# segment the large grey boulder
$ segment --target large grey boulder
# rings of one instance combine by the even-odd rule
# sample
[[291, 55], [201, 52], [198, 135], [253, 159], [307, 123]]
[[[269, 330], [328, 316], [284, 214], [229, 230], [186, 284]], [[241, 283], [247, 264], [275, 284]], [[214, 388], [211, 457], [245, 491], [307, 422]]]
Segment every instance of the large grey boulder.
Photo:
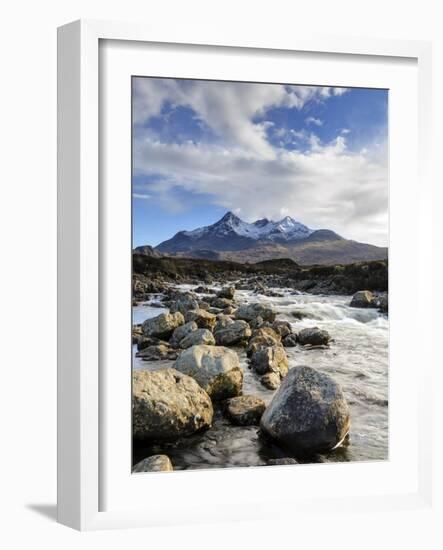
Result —
[[226, 346], [238, 344], [247, 340], [248, 340], [252, 333], [250, 328], [247, 322], [242, 320], [236, 320], [225, 327], [214, 331], [215, 340], [218, 345]]
[[181, 340], [179, 346], [184, 349], [190, 348], [191, 346], [203, 344], [206, 345], [215, 345], [215, 340], [213, 334], [207, 329], [198, 329], [191, 332]]
[[178, 311], [184, 315], [185, 315], [187, 311], [191, 310], [198, 309], [199, 305], [198, 306], [198, 301], [195, 295], [189, 292], [181, 293], [171, 305], [170, 312], [173, 313]]
[[190, 310], [186, 312], [185, 316], [186, 322], [194, 321], [199, 328], [204, 328], [208, 329], [212, 331], [216, 323], [216, 315], [205, 310], [201, 309], [194, 310]]
[[144, 459], [136, 464], [132, 469], [132, 473], [151, 472], [166, 472], [173, 471], [173, 467], [171, 461], [167, 455], [154, 455]]
[[193, 378], [173, 369], [163, 369], [155, 371], [134, 371], [133, 376], [132, 406], [133, 434], [135, 439], [161, 440], [190, 435], [197, 431], [211, 426], [213, 415], [213, 409], [211, 400], [208, 395]]
[[359, 291], [354, 294], [351, 301], [350, 306], [351, 307], [361, 308], [365, 308], [372, 307], [372, 301], [374, 297], [372, 293], [368, 290], [362, 290], [364, 291]]
[[293, 367], [283, 381], [261, 419], [261, 430], [277, 443], [297, 454], [309, 454], [332, 449], [340, 443], [349, 431], [350, 423], [350, 412], [341, 388], [331, 377], [307, 366]]
[[259, 425], [262, 416], [265, 410], [266, 406], [264, 401], [258, 397], [251, 395], [245, 395], [231, 398], [226, 401], [225, 406], [225, 414], [230, 419], [233, 424], [245, 426], [252, 425]]
[[235, 352], [225, 347], [201, 345], [196, 345], [182, 352], [174, 364], [174, 368], [181, 372], [194, 378], [213, 400], [220, 400], [240, 395], [242, 391], [243, 379], [243, 372], [240, 366], [239, 359]]
[[317, 327], [310, 327], [302, 330], [298, 333], [297, 338], [298, 343], [304, 346], [306, 345], [315, 346], [327, 345], [331, 338], [328, 332]]
[[239, 307], [235, 313], [236, 319], [240, 319], [248, 321], [252, 321], [258, 317], [261, 317], [265, 321], [274, 322], [276, 314], [272, 308], [266, 306], [260, 303], [250, 303], [252, 304], [243, 305]]
[[220, 313], [216, 315], [216, 323], [214, 329], [214, 333], [220, 330], [225, 328], [229, 325], [233, 324], [234, 320], [228, 315], [221, 313]]
[[252, 354], [250, 362], [251, 366], [258, 374], [263, 375], [269, 372], [277, 373], [282, 377], [286, 376], [289, 368], [288, 358], [284, 349], [281, 345], [273, 346], [260, 348]]
[[192, 332], [197, 330], [197, 325], [194, 321], [190, 321], [180, 326], [175, 329], [169, 342], [173, 347], [179, 347], [180, 342], [187, 336]]
[[154, 337], [162, 339], [168, 339], [177, 327], [184, 324], [185, 320], [181, 312], [176, 312], [174, 313], [163, 313], [153, 318], [148, 319], [142, 323], [142, 328], [143, 334], [146, 336]]

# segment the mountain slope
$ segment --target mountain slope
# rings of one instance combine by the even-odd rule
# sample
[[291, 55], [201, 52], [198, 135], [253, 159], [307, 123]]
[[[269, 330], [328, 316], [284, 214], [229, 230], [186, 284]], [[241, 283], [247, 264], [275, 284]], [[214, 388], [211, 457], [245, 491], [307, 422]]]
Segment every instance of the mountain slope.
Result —
[[350, 263], [358, 261], [386, 259], [388, 249], [345, 239], [334, 232], [326, 229], [313, 230], [289, 217], [276, 222], [264, 218], [251, 223], [244, 222], [230, 211], [214, 224], [190, 231], [180, 231], [170, 239], [159, 244], [154, 250], [158, 253], [173, 256], [198, 258], [208, 260], [223, 260], [254, 263], [265, 260], [287, 258], [291, 259], [301, 264], [316, 264]]

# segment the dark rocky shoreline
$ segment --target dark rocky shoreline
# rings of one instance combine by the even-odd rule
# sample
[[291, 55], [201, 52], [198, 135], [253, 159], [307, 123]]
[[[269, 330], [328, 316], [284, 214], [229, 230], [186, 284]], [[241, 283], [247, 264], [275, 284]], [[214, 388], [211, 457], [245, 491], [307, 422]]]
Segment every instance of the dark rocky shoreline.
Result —
[[[351, 307], [374, 308], [387, 313], [387, 262], [368, 262], [346, 266], [321, 266], [301, 267], [288, 259], [256, 264], [235, 264], [223, 262], [209, 262], [212, 268], [205, 271], [206, 263], [200, 260], [143, 257], [134, 256], [133, 291], [134, 304], [159, 295], [159, 305], [170, 310], [133, 327], [133, 341], [138, 347], [137, 356], [144, 361], [151, 362], [166, 360], [175, 361], [171, 368], [134, 371], [133, 379], [134, 471], [168, 471], [174, 466], [166, 455], [155, 455], [156, 444], [161, 442], [173, 451], [176, 441], [192, 438], [202, 430], [210, 430], [214, 419], [221, 416], [233, 426], [250, 426], [258, 431], [256, 436], [272, 442], [280, 451], [265, 464], [294, 463], [298, 461], [314, 461], [318, 452], [330, 450], [343, 443], [349, 430], [350, 420], [349, 409], [340, 386], [330, 376], [303, 365], [290, 366], [285, 349], [299, 346], [309, 349], [328, 349], [331, 339], [328, 333], [315, 327], [294, 331], [289, 323], [276, 319], [276, 312], [260, 302], [260, 296], [278, 296], [278, 289], [285, 288], [314, 294], [357, 293], [350, 301]], [[248, 366], [264, 387], [276, 392], [268, 406], [257, 396], [243, 394], [243, 371], [236, 352], [238, 348], [247, 350]], [[257, 302], [247, 305], [236, 303], [236, 289], [246, 289], [257, 295]], [[178, 282], [196, 285], [192, 292], [184, 292], [177, 289]], [[217, 293], [205, 285], [211, 285], [216, 279], [225, 285]], [[150, 456], [143, 455], [149, 448]]]

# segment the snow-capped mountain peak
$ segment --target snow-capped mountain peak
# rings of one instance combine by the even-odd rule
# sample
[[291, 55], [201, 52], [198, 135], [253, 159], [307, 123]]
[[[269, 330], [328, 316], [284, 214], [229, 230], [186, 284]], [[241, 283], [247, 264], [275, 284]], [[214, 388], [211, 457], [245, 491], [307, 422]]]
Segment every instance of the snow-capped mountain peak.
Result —
[[185, 231], [181, 232], [184, 236], [196, 239], [209, 236], [219, 237], [236, 236], [249, 238], [255, 240], [282, 240], [286, 241], [299, 239], [308, 237], [313, 231], [306, 226], [288, 216], [279, 221], [275, 222], [266, 218], [260, 219], [252, 223], [245, 222], [231, 212], [227, 212], [220, 220], [212, 225], [190, 231]]

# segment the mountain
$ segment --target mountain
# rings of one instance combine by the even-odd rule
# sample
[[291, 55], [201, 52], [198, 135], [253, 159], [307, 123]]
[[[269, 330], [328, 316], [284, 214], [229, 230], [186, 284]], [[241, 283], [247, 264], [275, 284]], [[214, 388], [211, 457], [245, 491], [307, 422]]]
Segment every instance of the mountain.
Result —
[[[227, 212], [220, 220], [213, 224], [190, 231], [180, 231], [170, 239], [159, 244], [154, 250], [158, 253], [171, 256], [190, 257], [214, 260], [224, 260], [253, 263], [266, 260], [288, 258], [302, 264], [314, 264], [351, 263], [357, 261], [387, 259], [387, 249], [345, 239], [333, 231], [325, 229], [314, 230], [288, 216], [277, 222], [264, 218], [251, 223], [245, 222], [231, 212]], [[137, 251], [145, 247], [138, 247]]]
[[149, 245], [142, 245], [144, 246], [139, 246], [135, 248], [133, 252], [139, 254], [146, 256], [153, 257], [161, 257], [161, 254], [151, 246]]

